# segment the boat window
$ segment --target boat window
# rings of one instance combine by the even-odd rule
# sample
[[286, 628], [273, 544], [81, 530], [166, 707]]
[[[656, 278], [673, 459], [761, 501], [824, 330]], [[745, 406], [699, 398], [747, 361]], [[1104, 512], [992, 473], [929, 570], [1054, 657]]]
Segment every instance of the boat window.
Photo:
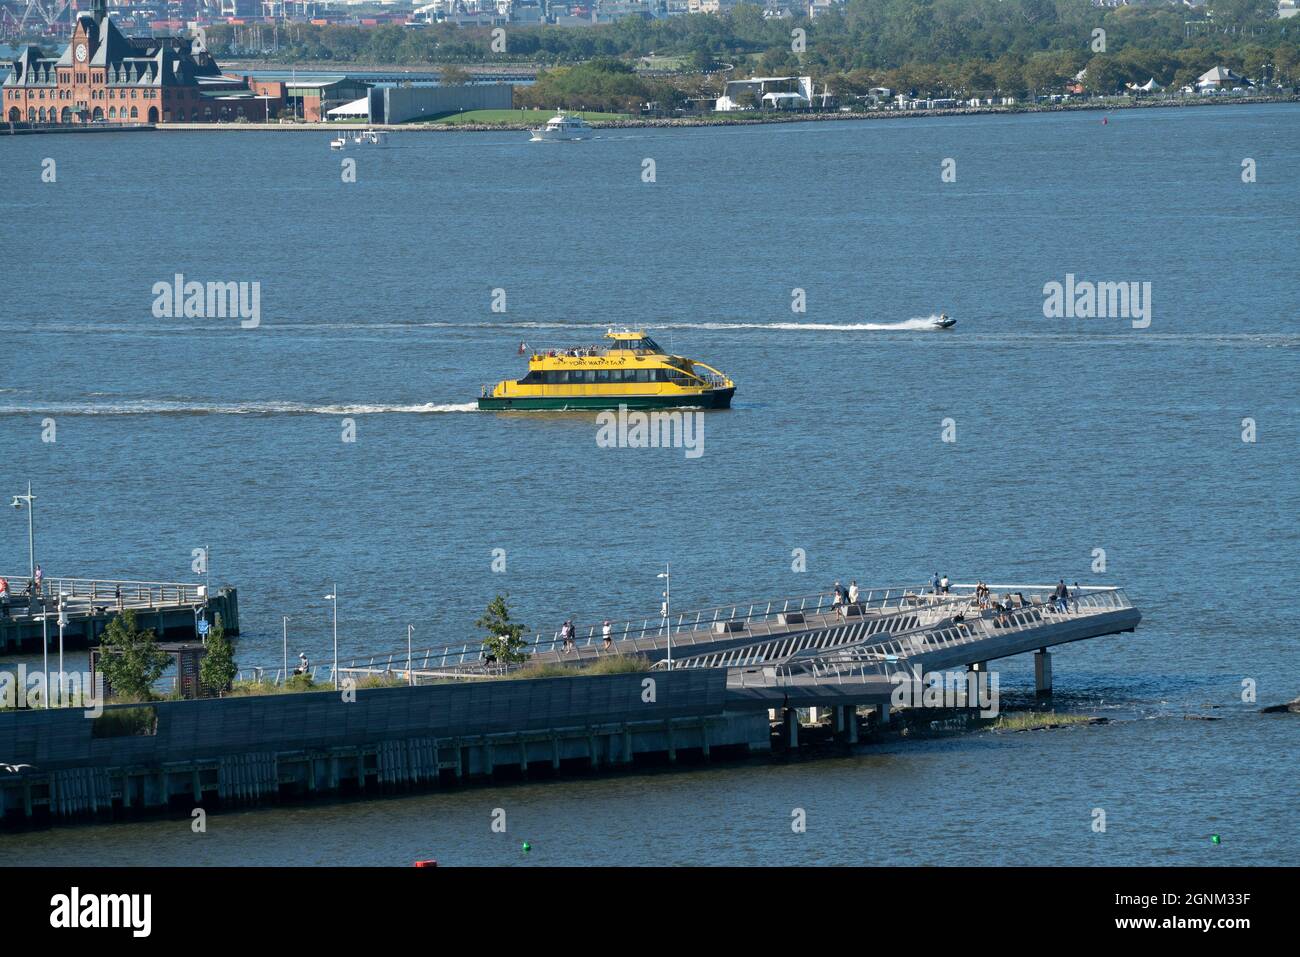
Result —
[[603, 369], [599, 370], [595, 370], [596, 376], [596, 382], [601, 383], [608, 383], [610, 380], [609, 370]]
[[655, 341], [649, 337], [644, 337], [638, 345], [638, 348], [646, 350], [655, 353], [661, 353], [663, 351]]

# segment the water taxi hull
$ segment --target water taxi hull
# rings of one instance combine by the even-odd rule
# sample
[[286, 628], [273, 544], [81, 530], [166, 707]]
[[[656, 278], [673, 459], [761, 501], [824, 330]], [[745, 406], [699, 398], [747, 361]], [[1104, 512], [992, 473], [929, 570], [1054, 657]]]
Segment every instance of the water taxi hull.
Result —
[[613, 410], [625, 405], [628, 409], [696, 408], [721, 409], [729, 408], [735, 391], [734, 387], [714, 390], [704, 393], [675, 395], [571, 396], [549, 396], [481, 397], [478, 401], [478, 409], [485, 410]]

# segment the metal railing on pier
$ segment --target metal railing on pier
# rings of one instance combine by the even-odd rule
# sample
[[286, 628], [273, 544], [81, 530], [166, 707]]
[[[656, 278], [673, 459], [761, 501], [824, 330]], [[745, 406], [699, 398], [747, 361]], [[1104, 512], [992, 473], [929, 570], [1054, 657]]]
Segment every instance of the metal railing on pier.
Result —
[[206, 599], [206, 588], [203, 584], [169, 582], [48, 577], [43, 578], [34, 597], [29, 589], [30, 578], [26, 573], [15, 576], [3, 576], [9, 583], [9, 603], [13, 609], [20, 610], [23, 599], [38, 598], [52, 605], [62, 596], [68, 608], [103, 606], [112, 609], [120, 600], [122, 607], [137, 608], [150, 608], [204, 603]]

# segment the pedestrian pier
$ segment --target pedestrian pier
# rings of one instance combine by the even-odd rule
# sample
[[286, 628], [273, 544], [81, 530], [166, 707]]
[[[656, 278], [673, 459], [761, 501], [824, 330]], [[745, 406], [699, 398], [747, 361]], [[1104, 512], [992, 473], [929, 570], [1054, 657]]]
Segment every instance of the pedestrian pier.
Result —
[[[71, 707], [0, 711], [0, 818], [38, 823], [90, 817], [107, 820], [137, 810], [216, 808], [325, 793], [356, 796], [500, 777], [629, 769], [648, 762], [707, 761], [717, 756], [799, 750], [802, 738], [820, 736], [852, 747], [864, 733], [886, 732], [903, 722], [924, 724], [974, 710], [973, 686], [956, 705], [934, 710], [928, 703], [896, 707], [896, 701], [919, 702], [935, 671], [957, 671], [966, 678], [986, 673], [992, 660], [1033, 652], [1037, 691], [1051, 693], [1051, 647], [1135, 630], [1142, 617], [1122, 589], [1108, 585], [1079, 588], [1060, 601], [1049, 586], [990, 586], [1015, 599], [990, 608], [971, 585], [956, 585], [941, 595], [915, 588], [875, 590], [848, 607], [818, 595], [693, 611], [665, 620], [628, 620], [611, 627], [610, 648], [598, 630], [567, 643], [552, 634], [531, 637], [532, 659], [574, 667], [572, 676], [531, 677], [517, 665], [485, 665], [476, 644], [379, 655], [340, 666], [339, 678], [387, 677], [401, 684], [292, 693], [107, 706], [98, 718]], [[604, 675], [580, 674], [578, 667], [609, 655], [644, 658], [645, 671]]]
[[[556, 634], [535, 635], [530, 639], [528, 663], [579, 667], [612, 655], [644, 657], [658, 670], [695, 668], [724, 669], [738, 682], [784, 664], [817, 676], [817, 663], [904, 664], [910, 670], [934, 671], [965, 667], [978, 670], [990, 661], [1029, 652], [1036, 654], [1038, 692], [1051, 692], [1050, 646], [1134, 630], [1142, 618], [1121, 587], [1080, 586], [1064, 604], [1053, 601], [1053, 585], [992, 585], [992, 593], [1012, 596], [1001, 611], [977, 599], [975, 584], [957, 584], [942, 594], [907, 586], [866, 591], [855, 604], [835, 605], [829, 593], [689, 611], [669, 619], [624, 620], [611, 625], [608, 647], [598, 626], [567, 644]], [[489, 665], [477, 644], [464, 643], [408, 653], [404, 650], [354, 659], [340, 664], [341, 678], [394, 677], [414, 683], [450, 679], [495, 679], [520, 666]]]
[[30, 579], [24, 574], [3, 576], [10, 582], [10, 596], [0, 601], [0, 653], [40, 652], [43, 639], [51, 647], [57, 647], [61, 617], [64, 648], [85, 648], [97, 642], [110, 621], [123, 610], [133, 610], [141, 627], [154, 629], [157, 639], [177, 642], [197, 638], [196, 621], [201, 612], [210, 624], [219, 613], [228, 634], [239, 634], [237, 589], [225, 585], [209, 596], [205, 584], [193, 583], [71, 578], [45, 578], [38, 589], [22, 587]]

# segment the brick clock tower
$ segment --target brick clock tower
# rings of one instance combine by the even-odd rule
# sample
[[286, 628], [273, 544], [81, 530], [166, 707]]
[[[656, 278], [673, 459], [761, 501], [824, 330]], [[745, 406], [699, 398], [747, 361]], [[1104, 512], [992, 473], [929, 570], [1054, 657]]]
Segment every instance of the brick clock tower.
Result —
[[25, 46], [3, 80], [3, 122], [39, 125], [102, 123], [148, 124], [173, 121], [268, 120], [283, 100], [253, 90], [245, 78], [223, 75], [215, 61], [201, 46], [179, 37], [125, 37], [107, 15], [106, 0], [93, 0], [92, 10], [77, 14], [68, 46], [55, 56], [34, 45]]

